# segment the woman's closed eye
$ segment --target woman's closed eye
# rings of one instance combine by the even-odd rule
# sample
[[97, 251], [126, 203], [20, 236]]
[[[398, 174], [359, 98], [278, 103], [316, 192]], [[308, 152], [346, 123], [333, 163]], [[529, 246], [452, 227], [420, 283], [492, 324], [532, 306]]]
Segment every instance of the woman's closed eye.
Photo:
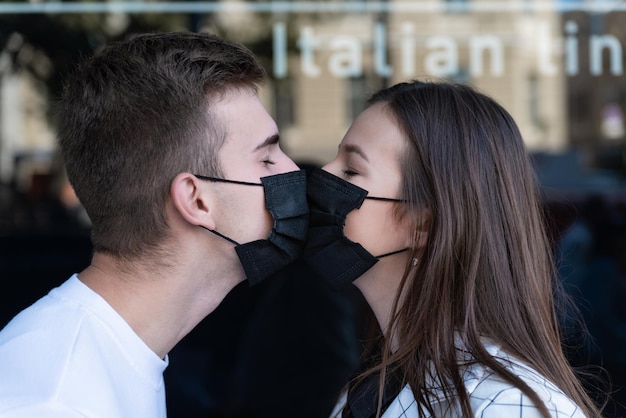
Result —
[[359, 173], [353, 170], [349, 169], [343, 169], [342, 172], [345, 176], [349, 178], [355, 176], [359, 174]]
[[267, 158], [262, 161], [262, 162], [265, 166], [274, 165], [275, 163], [275, 161], [273, 161], [268, 158]]

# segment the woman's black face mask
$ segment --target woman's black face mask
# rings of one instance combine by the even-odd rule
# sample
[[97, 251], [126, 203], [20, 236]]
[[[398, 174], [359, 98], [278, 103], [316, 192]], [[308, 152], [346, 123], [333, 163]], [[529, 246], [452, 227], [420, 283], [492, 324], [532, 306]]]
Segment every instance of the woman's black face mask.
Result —
[[251, 186], [262, 186], [264, 190], [266, 207], [274, 219], [274, 225], [270, 233], [269, 238], [242, 244], [214, 230], [208, 230], [234, 244], [236, 252], [243, 267], [248, 281], [252, 285], [257, 284], [297, 259], [301, 254], [305, 244], [308, 232], [309, 210], [306, 197], [306, 173], [301, 170], [261, 178], [261, 183], [251, 183], [196, 175], [199, 179]]
[[365, 199], [393, 202], [403, 202], [403, 200], [367, 196], [367, 191], [323, 170], [319, 169], [313, 171], [308, 179], [307, 192], [310, 209], [309, 235], [302, 259], [312, 268], [312, 270], [336, 288], [341, 288], [351, 283], [373, 266], [380, 258], [409, 250], [406, 248], [377, 256], [373, 255], [360, 245], [348, 239], [344, 234], [344, 228], [347, 215], [354, 210], [360, 208]]

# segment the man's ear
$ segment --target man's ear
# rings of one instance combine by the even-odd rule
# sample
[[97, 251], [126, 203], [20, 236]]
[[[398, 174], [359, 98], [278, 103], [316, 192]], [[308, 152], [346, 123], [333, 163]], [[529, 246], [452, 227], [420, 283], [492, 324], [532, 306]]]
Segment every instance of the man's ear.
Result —
[[202, 181], [190, 173], [180, 173], [174, 179], [171, 184], [170, 192], [174, 208], [189, 224], [201, 226], [211, 230], [215, 230], [215, 223], [212, 216], [209, 193], [204, 190], [202, 186]]

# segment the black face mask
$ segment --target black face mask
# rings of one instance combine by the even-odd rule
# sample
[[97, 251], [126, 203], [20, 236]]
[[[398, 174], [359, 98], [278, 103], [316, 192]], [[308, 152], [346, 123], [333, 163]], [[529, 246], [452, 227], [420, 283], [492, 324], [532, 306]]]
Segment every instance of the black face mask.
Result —
[[359, 244], [348, 239], [344, 234], [343, 230], [348, 213], [360, 207], [365, 199], [393, 202], [402, 202], [404, 200], [367, 196], [367, 191], [323, 170], [315, 170], [310, 176], [308, 181], [307, 192], [311, 212], [310, 217], [309, 238], [304, 251], [303, 259], [312, 269], [316, 273], [336, 288], [341, 288], [351, 283], [373, 266], [380, 258], [407, 251], [407, 248], [376, 256], [372, 255]]
[[306, 241], [308, 231], [309, 211], [306, 198], [306, 174], [304, 170], [300, 170], [261, 178], [261, 183], [244, 182], [196, 175], [199, 179], [251, 186], [262, 186], [264, 190], [266, 207], [274, 219], [274, 225], [268, 239], [264, 239], [242, 244], [214, 230], [208, 230], [234, 244], [238, 256], [250, 285], [256, 284], [288, 265], [300, 256]]

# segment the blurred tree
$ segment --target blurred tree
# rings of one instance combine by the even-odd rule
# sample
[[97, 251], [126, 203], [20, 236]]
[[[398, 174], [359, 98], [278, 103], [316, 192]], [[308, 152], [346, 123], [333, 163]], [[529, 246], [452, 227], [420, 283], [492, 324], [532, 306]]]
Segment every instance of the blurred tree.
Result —
[[8, 14], [0, 16], [0, 49], [2, 56], [3, 70], [13, 72], [26, 71], [45, 84], [48, 90], [48, 96], [53, 100], [59, 95], [64, 75], [73, 68], [82, 56], [90, 55], [92, 51], [106, 43], [124, 38], [134, 33], [158, 31], [186, 30], [189, 25], [189, 16], [185, 14], [150, 14], [92, 13], [90, 14]]

